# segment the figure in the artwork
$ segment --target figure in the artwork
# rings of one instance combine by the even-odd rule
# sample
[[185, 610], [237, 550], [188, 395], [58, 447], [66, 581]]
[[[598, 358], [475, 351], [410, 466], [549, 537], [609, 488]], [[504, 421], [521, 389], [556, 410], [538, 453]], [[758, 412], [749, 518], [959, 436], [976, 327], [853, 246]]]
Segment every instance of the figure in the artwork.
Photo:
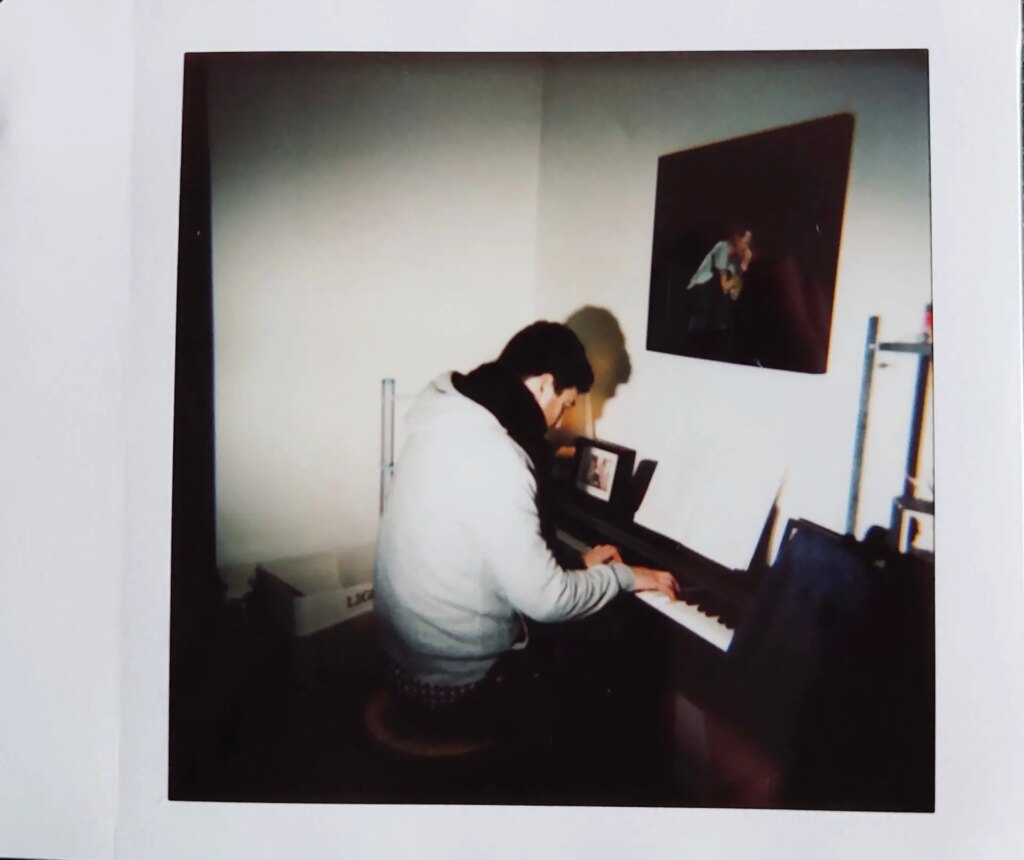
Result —
[[726, 238], [716, 243], [703, 259], [687, 285], [687, 328], [685, 336], [691, 352], [701, 357], [730, 360], [735, 348], [735, 304], [742, 292], [744, 279], [753, 259], [753, 233], [746, 225], [738, 225], [729, 229]]

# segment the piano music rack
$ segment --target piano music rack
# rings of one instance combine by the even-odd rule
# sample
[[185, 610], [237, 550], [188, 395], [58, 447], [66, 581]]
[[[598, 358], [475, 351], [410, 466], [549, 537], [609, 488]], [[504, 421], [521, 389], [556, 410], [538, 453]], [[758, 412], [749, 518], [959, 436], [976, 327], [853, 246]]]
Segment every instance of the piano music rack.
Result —
[[934, 501], [916, 498], [915, 485], [919, 470], [921, 439], [924, 425], [926, 396], [931, 373], [933, 348], [930, 340], [914, 342], [878, 342], [879, 316], [871, 316], [869, 320], [864, 352], [864, 359], [846, 523], [846, 532], [854, 535], [858, 510], [870, 395], [876, 355], [881, 352], [917, 355], [918, 364], [902, 493], [894, 498], [890, 523], [890, 537], [896, 543], [901, 544], [901, 526], [903, 510], [930, 515], [934, 514]]

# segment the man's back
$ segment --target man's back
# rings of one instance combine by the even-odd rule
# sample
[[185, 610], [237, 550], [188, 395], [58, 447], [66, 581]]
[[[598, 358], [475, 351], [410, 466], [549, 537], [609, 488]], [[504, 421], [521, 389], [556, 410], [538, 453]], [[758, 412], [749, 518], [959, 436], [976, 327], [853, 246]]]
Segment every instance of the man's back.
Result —
[[409, 414], [409, 435], [402, 453], [381, 526], [375, 575], [375, 600], [385, 648], [396, 661], [428, 683], [449, 684], [469, 683], [483, 677], [496, 655], [508, 650], [522, 631], [518, 616], [489, 573], [487, 560], [481, 553], [482, 531], [503, 528], [501, 523], [487, 521], [488, 501], [481, 497], [509, 493], [509, 478], [529, 478], [525, 455], [488, 411], [456, 391], [447, 375], [434, 381], [420, 396]]
[[[633, 570], [620, 563], [601, 564], [569, 574], [558, 564], [542, 536], [530, 457], [490, 408], [461, 393], [448, 375], [430, 384], [409, 413], [409, 436], [401, 454], [380, 531], [375, 576], [375, 599], [383, 646], [397, 665], [422, 683], [454, 687], [480, 681], [499, 657], [525, 638], [524, 616], [540, 621], [563, 621], [593, 613], [634, 582]], [[537, 408], [520, 381], [513, 378], [499, 395], [503, 409], [520, 397], [528, 410]]]

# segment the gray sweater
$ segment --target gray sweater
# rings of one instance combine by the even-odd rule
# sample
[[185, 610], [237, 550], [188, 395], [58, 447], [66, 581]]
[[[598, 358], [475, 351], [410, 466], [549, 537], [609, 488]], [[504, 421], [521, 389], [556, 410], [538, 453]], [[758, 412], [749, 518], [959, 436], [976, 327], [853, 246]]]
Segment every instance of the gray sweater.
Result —
[[622, 590], [633, 590], [634, 576], [629, 566], [615, 563], [569, 572], [558, 565], [541, 534], [529, 457], [487, 409], [455, 390], [449, 373], [430, 384], [412, 406], [407, 421], [408, 436], [399, 457], [395, 477], [380, 527], [374, 576], [376, 613], [383, 647], [393, 660], [424, 683], [452, 687], [481, 680], [500, 655], [525, 643], [521, 615], [544, 623], [583, 617], [601, 608]]

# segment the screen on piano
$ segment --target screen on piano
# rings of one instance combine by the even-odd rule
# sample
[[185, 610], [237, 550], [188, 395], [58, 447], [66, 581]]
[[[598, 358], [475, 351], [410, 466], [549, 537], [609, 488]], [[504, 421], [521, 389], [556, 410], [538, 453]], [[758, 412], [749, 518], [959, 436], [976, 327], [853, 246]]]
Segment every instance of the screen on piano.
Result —
[[599, 509], [610, 514], [631, 514], [630, 505], [633, 493], [633, 471], [636, 453], [631, 449], [609, 442], [580, 437], [576, 443], [576, 460], [573, 471], [575, 488], [582, 501], [594, 509]]
[[580, 459], [576, 482], [580, 490], [603, 501], [610, 501], [612, 484], [619, 458], [617, 453], [591, 445], [586, 456]]

